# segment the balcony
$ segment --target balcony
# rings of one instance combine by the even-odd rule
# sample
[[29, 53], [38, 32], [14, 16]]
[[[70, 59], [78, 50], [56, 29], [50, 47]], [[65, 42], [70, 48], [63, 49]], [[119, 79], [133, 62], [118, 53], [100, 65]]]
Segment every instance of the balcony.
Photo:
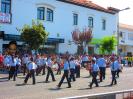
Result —
[[0, 23], [11, 23], [11, 14], [10, 13], [6, 13], [0, 12]]

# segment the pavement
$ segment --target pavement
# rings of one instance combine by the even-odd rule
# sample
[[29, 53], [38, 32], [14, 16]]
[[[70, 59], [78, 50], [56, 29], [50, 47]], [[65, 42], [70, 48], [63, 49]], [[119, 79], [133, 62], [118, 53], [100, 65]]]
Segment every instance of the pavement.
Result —
[[57, 87], [56, 87], [59, 82], [61, 78], [61, 75], [55, 75], [56, 81], [57, 82], [52, 82], [51, 77], [50, 77], [49, 81], [51, 82], [47, 83], [43, 82], [45, 81], [46, 75], [41, 76], [43, 75], [36, 76], [36, 85], [32, 85], [32, 79], [29, 79], [29, 80], [26, 86], [23, 84], [24, 78], [25, 77], [21, 75], [23, 74], [19, 74], [17, 80], [15, 81], [10, 80], [10, 81], [7, 80], [8, 74], [4, 74], [0, 72], [0, 99], [52, 99], [68, 97], [84, 95], [96, 94], [101, 93], [117, 91], [124, 90], [133, 89], [133, 67], [124, 67], [123, 71], [124, 72], [120, 73], [120, 78], [117, 79], [118, 83], [117, 85], [111, 87], [111, 86], [108, 85], [111, 83], [111, 77], [110, 70], [108, 67], [106, 74], [106, 78], [102, 83], [98, 83], [100, 87], [95, 87], [95, 84], [91, 90], [88, 85], [91, 81], [91, 78], [88, 77], [89, 73], [87, 70], [83, 69], [81, 71], [81, 77], [76, 79], [76, 81], [71, 83], [72, 87], [73, 88], [65, 88], [68, 86], [66, 82], [66, 81], [62, 84], [61, 89], [57, 89]]

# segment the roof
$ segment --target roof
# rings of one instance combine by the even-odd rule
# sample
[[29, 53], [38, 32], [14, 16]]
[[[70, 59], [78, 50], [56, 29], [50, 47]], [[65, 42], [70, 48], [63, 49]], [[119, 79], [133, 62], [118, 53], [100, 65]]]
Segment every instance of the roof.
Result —
[[96, 10], [108, 13], [113, 14], [117, 13], [118, 12], [113, 10], [115, 9], [107, 9], [96, 4], [91, 1], [87, 0], [56, 0], [59, 1], [64, 2], [72, 4], [79, 6], [86, 7], [87, 8]]
[[128, 30], [133, 31], [133, 25], [129, 25], [120, 23], [119, 26], [119, 28], [123, 29], [127, 29]]

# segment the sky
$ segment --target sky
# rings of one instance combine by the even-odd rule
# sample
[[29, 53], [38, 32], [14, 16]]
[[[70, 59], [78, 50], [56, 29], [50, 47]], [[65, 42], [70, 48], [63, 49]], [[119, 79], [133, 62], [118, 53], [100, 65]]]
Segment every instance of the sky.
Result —
[[130, 9], [122, 11], [119, 12], [119, 22], [122, 23], [130, 25], [133, 25], [133, 0], [89, 0], [92, 1], [94, 3], [95, 3], [101, 6], [106, 8], [109, 7], [113, 7], [117, 8], [121, 10], [125, 8], [130, 7]]

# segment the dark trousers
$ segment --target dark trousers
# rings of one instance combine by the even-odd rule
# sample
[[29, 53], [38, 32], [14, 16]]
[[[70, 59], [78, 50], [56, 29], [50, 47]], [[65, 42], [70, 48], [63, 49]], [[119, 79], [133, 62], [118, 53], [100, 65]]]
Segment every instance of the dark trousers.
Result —
[[60, 83], [59, 81], [58, 87], [61, 87], [62, 84], [65, 78], [66, 78], [68, 85], [68, 87], [71, 87], [71, 84], [68, 78], [68, 75], [69, 71], [68, 70], [64, 70], [64, 73], [62, 77]]
[[70, 72], [70, 78], [69, 78], [71, 82], [71, 80], [72, 78], [74, 82], [75, 80], [75, 69], [72, 69], [71, 67]]
[[101, 83], [104, 78], [105, 80], [105, 75], [106, 67], [99, 67], [100, 71], [100, 81]]
[[36, 82], [35, 77], [35, 70], [30, 70], [26, 76], [25, 80], [24, 81], [26, 84], [30, 76], [31, 77], [32, 77], [33, 84], [37, 83]]
[[25, 75], [26, 71], [27, 67], [26, 69], [26, 64], [24, 64], [23, 67], [23, 75]]
[[61, 74], [61, 66], [62, 65], [58, 64], [58, 69], [56, 74]]
[[117, 84], [116, 77], [116, 72], [118, 71], [111, 71], [112, 76], [112, 80], [111, 85], [116, 84]]
[[37, 66], [36, 72], [36, 76], [38, 76], [39, 73], [40, 75], [41, 70], [41, 66]]
[[36, 69], [36, 73], [37, 77], [39, 73], [40, 74], [42, 70], [42, 75], [45, 75], [45, 65], [43, 66], [38, 66], [38, 68]]
[[75, 68], [76, 78], [79, 78], [80, 76], [80, 66], [76, 66]]
[[55, 81], [54, 75], [52, 70], [51, 67], [47, 67], [48, 72], [47, 73], [46, 81], [48, 81], [49, 77], [50, 73], [51, 74], [52, 80]]
[[85, 64], [90, 63], [87, 61], [82, 61], [81, 66], [85, 68]]
[[92, 83], [91, 81], [90, 86], [91, 88], [94, 82], [98, 88], [99, 85], [98, 84], [97, 78], [98, 72], [92, 72]]
[[118, 78], [119, 76], [119, 74], [121, 71], [119, 68], [116, 73], [117, 75]]
[[14, 82], [16, 79], [16, 67], [12, 67], [12, 65], [9, 70], [9, 79], [8, 77], [9, 80], [13, 77]]
[[19, 65], [16, 65], [16, 77], [19, 71]]
[[42, 75], [45, 75], [45, 69], [46, 65], [43, 65], [42, 68]]

